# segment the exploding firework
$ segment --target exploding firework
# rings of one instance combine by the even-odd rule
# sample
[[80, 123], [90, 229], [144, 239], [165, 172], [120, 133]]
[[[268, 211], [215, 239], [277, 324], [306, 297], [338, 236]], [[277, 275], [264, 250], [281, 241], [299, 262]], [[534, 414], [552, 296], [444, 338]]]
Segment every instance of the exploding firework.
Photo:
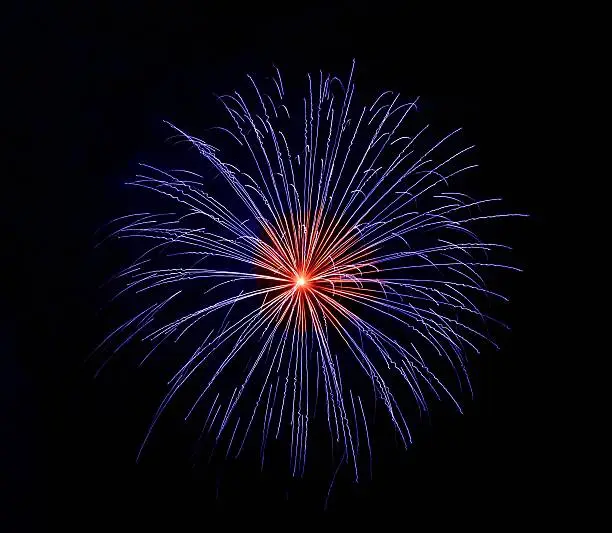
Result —
[[[196, 390], [184, 417], [203, 421], [203, 430], [225, 456], [239, 456], [249, 436], [258, 440], [262, 467], [269, 439], [285, 439], [291, 474], [302, 476], [307, 462], [310, 435], [317, 419], [329, 433], [332, 449], [359, 475], [360, 453], [367, 452], [371, 469], [370, 413], [375, 402], [381, 403], [399, 439], [407, 446], [411, 441], [408, 410], [427, 412], [429, 399], [446, 397], [461, 410], [451, 386], [435, 370], [447, 366], [457, 384], [470, 387], [465, 356], [482, 341], [492, 342], [487, 324], [499, 323], [476, 307], [478, 300], [504, 297], [486, 288], [483, 277], [488, 269], [518, 269], [488, 258], [507, 246], [479, 240], [472, 225], [499, 217], [518, 215], [486, 211], [500, 199], [476, 200], [452, 189], [459, 176], [476, 166], [461, 162], [472, 146], [441, 156], [460, 128], [433, 142], [427, 140], [427, 126], [410, 130], [418, 101], [402, 102], [399, 95], [386, 90], [368, 106], [356, 107], [352, 69], [346, 83], [330, 75], [307, 76], [307, 95], [291, 115], [280, 73], [276, 70], [265, 91], [249, 76], [251, 103], [238, 92], [218, 98], [229, 118], [227, 126], [215, 128], [229, 145], [225, 151], [174, 127], [177, 137], [197, 150], [206, 163], [201, 176], [190, 170], [161, 170], [150, 166], [130, 184], [161, 194], [173, 212], [132, 214], [113, 221], [112, 237], [141, 239], [152, 244], [116, 277], [125, 283], [119, 294], [132, 294], [131, 299], [157, 293], [158, 297], [106, 337], [102, 345], [115, 342], [115, 351], [136, 339], [148, 345], [143, 363], [161, 346], [181, 341], [186, 347], [142, 445], [146, 444], [162, 413], [188, 382]], [[228, 203], [220, 190], [218, 176], [236, 199]]]

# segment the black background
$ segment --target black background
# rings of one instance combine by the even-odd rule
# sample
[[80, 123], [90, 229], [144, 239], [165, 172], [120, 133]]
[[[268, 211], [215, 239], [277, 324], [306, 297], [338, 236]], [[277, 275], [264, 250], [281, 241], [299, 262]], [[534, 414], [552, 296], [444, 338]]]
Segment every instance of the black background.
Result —
[[[90, 3], [79, 6], [24, 5], [12, 8], [2, 21], [11, 91], [6, 100], [10, 158], [2, 195], [4, 241], [1, 249], [10, 273], [3, 276], [1, 387], [2, 487], [10, 531], [44, 531], [59, 523], [67, 530], [92, 530], [106, 522], [119, 531], [129, 527], [178, 530], [217, 527], [216, 516], [245, 520], [255, 516], [290, 527], [309, 517], [325, 522], [335, 519], [395, 520], [407, 526], [421, 521], [480, 524], [489, 527], [526, 521], [539, 506], [547, 476], [542, 436], [548, 431], [539, 370], [548, 359], [548, 281], [544, 206], [549, 179], [530, 171], [529, 137], [538, 126], [524, 100], [538, 70], [528, 49], [529, 25], [495, 13], [424, 15], [411, 8], [378, 3], [295, 6], [290, 13], [274, 6], [178, 8], [169, 4], [163, 10], [145, 3]], [[515, 246], [514, 259], [526, 272], [498, 280], [513, 302], [500, 313], [514, 331], [501, 339], [501, 352], [486, 351], [473, 364], [475, 400], [466, 399], [466, 415], [444, 414], [418, 430], [415, 444], [407, 453], [393, 447], [375, 451], [374, 479], [356, 486], [346, 479], [333, 491], [327, 513], [322, 510], [331, 472], [313, 472], [302, 484], [286, 481], [278, 471], [261, 475], [251, 464], [238, 464], [220, 481], [201, 470], [192, 471], [181, 444], [170, 438], [158, 442], [138, 466], [134, 456], [163, 385], [153, 372], [116, 365], [98, 381], [83, 360], [105, 332], [97, 314], [103, 300], [98, 287], [119, 264], [111, 251], [94, 250], [94, 232], [108, 220], [134, 210], [135, 195], [123, 186], [141, 160], [163, 164], [182, 154], [163, 141], [171, 134], [161, 123], [165, 118], [191, 132], [217, 124], [220, 113], [213, 95], [244, 84], [246, 72], [269, 72], [273, 63], [291, 78], [322, 69], [346, 76], [353, 58], [357, 59], [357, 90], [374, 95], [383, 87], [422, 98], [422, 115], [442, 130], [464, 125], [466, 139], [479, 145], [480, 178], [470, 189], [480, 196], [503, 195], [508, 210], [531, 213], [531, 220], [500, 224], [501, 240]]]

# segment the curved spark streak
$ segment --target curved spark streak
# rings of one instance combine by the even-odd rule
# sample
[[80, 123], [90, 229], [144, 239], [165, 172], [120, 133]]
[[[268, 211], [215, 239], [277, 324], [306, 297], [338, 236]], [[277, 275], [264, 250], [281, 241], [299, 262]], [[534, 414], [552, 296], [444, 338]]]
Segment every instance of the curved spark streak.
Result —
[[[519, 214], [483, 212], [500, 198], [480, 200], [446, 189], [474, 164], [455, 170], [449, 167], [474, 147], [464, 148], [436, 163], [434, 159], [461, 130], [457, 129], [417, 152], [429, 126], [405, 135], [406, 118], [416, 111], [417, 100], [401, 105], [398, 94], [386, 91], [350, 118], [354, 100], [353, 68], [346, 83], [320, 72], [318, 84], [308, 75], [308, 95], [303, 101], [302, 147], [288, 141], [295, 136], [278, 68], [269, 92], [262, 91], [250, 75], [255, 105], [251, 108], [239, 92], [217, 98], [227, 112], [231, 124], [219, 128], [250, 160], [250, 174], [221, 158], [221, 150], [170, 125], [182, 140], [188, 141], [226, 182], [249, 217], [206, 192], [206, 178], [186, 170], [163, 171], [147, 164], [131, 185], [156, 192], [175, 205], [176, 213], [139, 213], [112, 220], [109, 237], [134, 238], [155, 243], [112, 279], [127, 282], [117, 296], [126, 292], [148, 293], [178, 285], [180, 289], [152, 304], [114, 330], [102, 344], [124, 335], [114, 352], [136, 337], [154, 344], [141, 364], [163, 343], [193, 335], [202, 339], [174, 374], [142, 444], [139, 455], [168, 404], [188, 382], [199, 384], [200, 391], [184, 419], [189, 420], [202, 403], [209, 404], [202, 432], [214, 434], [214, 447], [225, 438], [225, 457], [240, 454], [257, 418], [261, 419], [261, 468], [269, 437], [278, 438], [283, 428], [289, 429], [291, 474], [302, 476], [306, 465], [310, 429], [317, 415], [322, 416], [343, 463], [351, 463], [357, 481], [360, 450], [367, 446], [371, 476], [372, 454], [365, 395], [350, 388], [352, 373], [359, 369], [371, 385], [375, 399], [382, 401], [400, 440], [407, 446], [412, 439], [401, 399], [394, 394], [398, 378], [414, 398], [419, 411], [428, 411], [428, 395], [448, 397], [460, 412], [460, 402], [433, 369], [445, 362], [469, 388], [466, 353], [483, 340], [492, 342], [485, 324], [502, 324], [477, 308], [477, 297], [506, 298], [484, 286], [483, 272], [493, 268], [519, 270], [511, 266], [489, 260], [487, 254], [509, 248], [501, 244], [479, 241], [470, 224]], [[242, 377], [227, 397], [214, 390], [225, 370], [238, 361], [245, 367]], [[161, 315], [186, 294], [198, 295], [206, 303], [170, 321]], [[221, 313], [222, 321], [212, 330], [205, 319]], [[179, 265], [159, 265], [170, 258], [179, 258]]]

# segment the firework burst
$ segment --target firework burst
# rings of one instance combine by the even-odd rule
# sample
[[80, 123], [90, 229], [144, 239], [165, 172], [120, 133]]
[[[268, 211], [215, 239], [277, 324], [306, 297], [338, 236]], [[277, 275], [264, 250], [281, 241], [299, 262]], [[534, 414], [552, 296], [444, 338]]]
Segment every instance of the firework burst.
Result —
[[[372, 403], [380, 401], [403, 445], [411, 443], [408, 415], [397, 390], [409, 391], [419, 412], [427, 412], [429, 399], [446, 397], [461, 409], [452, 391], [434, 371], [443, 364], [452, 369], [458, 383], [469, 385], [465, 355], [484, 340], [492, 342], [486, 325], [496, 321], [479, 310], [475, 302], [483, 297], [505, 298], [485, 287], [483, 273], [490, 269], [519, 269], [489, 260], [489, 254], [508, 247], [479, 240], [472, 224], [512, 214], [485, 211], [499, 199], [476, 200], [452, 189], [458, 177], [476, 165], [460, 163], [472, 146], [439, 158], [459, 129], [424, 147], [427, 127], [406, 132], [419, 102], [401, 102], [399, 95], [386, 90], [369, 106], [355, 107], [353, 70], [345, 83], [333, 76], [308, 77], [308, 92], [298, 110], [289, 110], [280, 73], [277, 69], [264, 92], [249, 75], [252, 106], [238, 92], [218, 98], [230, 118], [226, 127], [215, 128], [234, 146], [223, 151], [172, 126], [180, 139], [196, 149], [208, 165], [202, 176], [188, 170], [161, 170], [150, 166], [130, 184], [159, 193], [173, 206], [173, 213], [139, 213], [115, 220], [111, 236], [149, 241], [152, 245], [116, 277], [126, 284], [118, 294], [160, 294], [158, 298], [107, 336], [102, 345], [115, 342], [115, 352], [130, 341], [140, 340], [148, 345], [143, 363], [163, 344], [191, 339], [194, 347], [185, 350], [143, 443], [143, 447], [162, 413], [188, 382], [198, 388], [184, 418], [202, 418], [202, 433], [210, 434], [225, 456], [241, 454], [248, 437], [259, 438], [262, 467], [268, 441], [286, 436], [291, 473], [302, 476], [307, 462], [309, 438], [315, 419], [322, 420], [343, 463], [351, 464], [358, 480], [360, 449], [372, 453], [368, 421]], [[237, 200], [229, 204], [210, 192], [212, 178], [220, 176]]]

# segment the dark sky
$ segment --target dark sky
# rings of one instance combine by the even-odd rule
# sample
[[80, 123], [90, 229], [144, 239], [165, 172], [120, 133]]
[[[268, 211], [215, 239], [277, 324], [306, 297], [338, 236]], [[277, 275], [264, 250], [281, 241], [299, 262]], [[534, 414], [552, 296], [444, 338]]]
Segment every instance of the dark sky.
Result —
[[[36, 2], [11, 8], [2, 20], [10, 94], [6, 100], [9, 131], [9, 171], [4, 178], [2, 212], [5, 241], [1, 252], [10, 271], [2, 279], [0, 387], [1, 491], [12, 525], [5, 531], [45, 531], [63, 523], [66, 530], [92, 531], [101, 523], [157, 527], [165, 520], [193, 523], [192, 529], [216, 527], [217, 514], [237, 518], [258, 514], [289, 528], [304, 515], [324, 519], [398, 517], [399, 525], [444, 519], [486, 524], [525, 519], [537, 503], [537, 492], [544, 482], [540, 437], [545, 427], [538, 372], [546, 353], [546, 289], [544, 283], [543, 206], [548, 178], [530, 174], [525, 145], [535, 123], [523, 103], [532, 81], [525, 40], [530, 28], [517, 26], [515, 20], [492, 15], [441, 18], [376, 2], [297, 6], [285, 14], [282, 8], [232, 5], [181, 10], [170, 3], [162, 10], [141, 2], [90, 2], [63, 8]], [[417, 443], [406, 453], [393, 446], [377, 455], [374, 479], [355, 486], [348, 479], [334, 491], [327, 516], [321, 512], [330, 472], [315, 472], [301, 484], [286, 483], [276, 471], [261, 475], [249, 464], [238, 465], [220, 482], [201, 469], [192, 472], [182, 445], [169, 438], [157, 442], [144, 464], [135, 465], [135, 453], [160, 388], [152, 370], [137, 373], [117, 367], [96, 382], [84, 360], [105, 330], [98, 313], [104, 295], [97, 288], [118, 264], [110, 251], [94, 250], [94, 232], [109, 219], [133, 210], [133, 198], [122, 184], [134, 174], [138, 161], [170, 162], [179, 152], [163, 141], [170, 135], [160, 121], [167, 119], [191, 131], [215, 125], [220, 113], [213, 96], [242, 84], [247, 72], [268, 72], [274, 63], [291, 78], [321, 69], [346, 74], [354, 57], [357, 61], [357, 88], [370, 95], [383, 87], [422, 97], [422, 114], [442, 130], [463, 125], [468, 141], [478, 143], [482, 177], [472, 186], [475, 193], [505, 196], [509, 210], [532, 213], [529, 223], [501, 224], [502, 240], [516, 246], [515, 259], [527, 272], [500, 281], [513, 302], [501, 313], [514, 331], [501, 339], [501, 352], [487, 351], [474, 363], [475, 400], [466, 399], [466, 415], [445, 412], [417, 432]]]

